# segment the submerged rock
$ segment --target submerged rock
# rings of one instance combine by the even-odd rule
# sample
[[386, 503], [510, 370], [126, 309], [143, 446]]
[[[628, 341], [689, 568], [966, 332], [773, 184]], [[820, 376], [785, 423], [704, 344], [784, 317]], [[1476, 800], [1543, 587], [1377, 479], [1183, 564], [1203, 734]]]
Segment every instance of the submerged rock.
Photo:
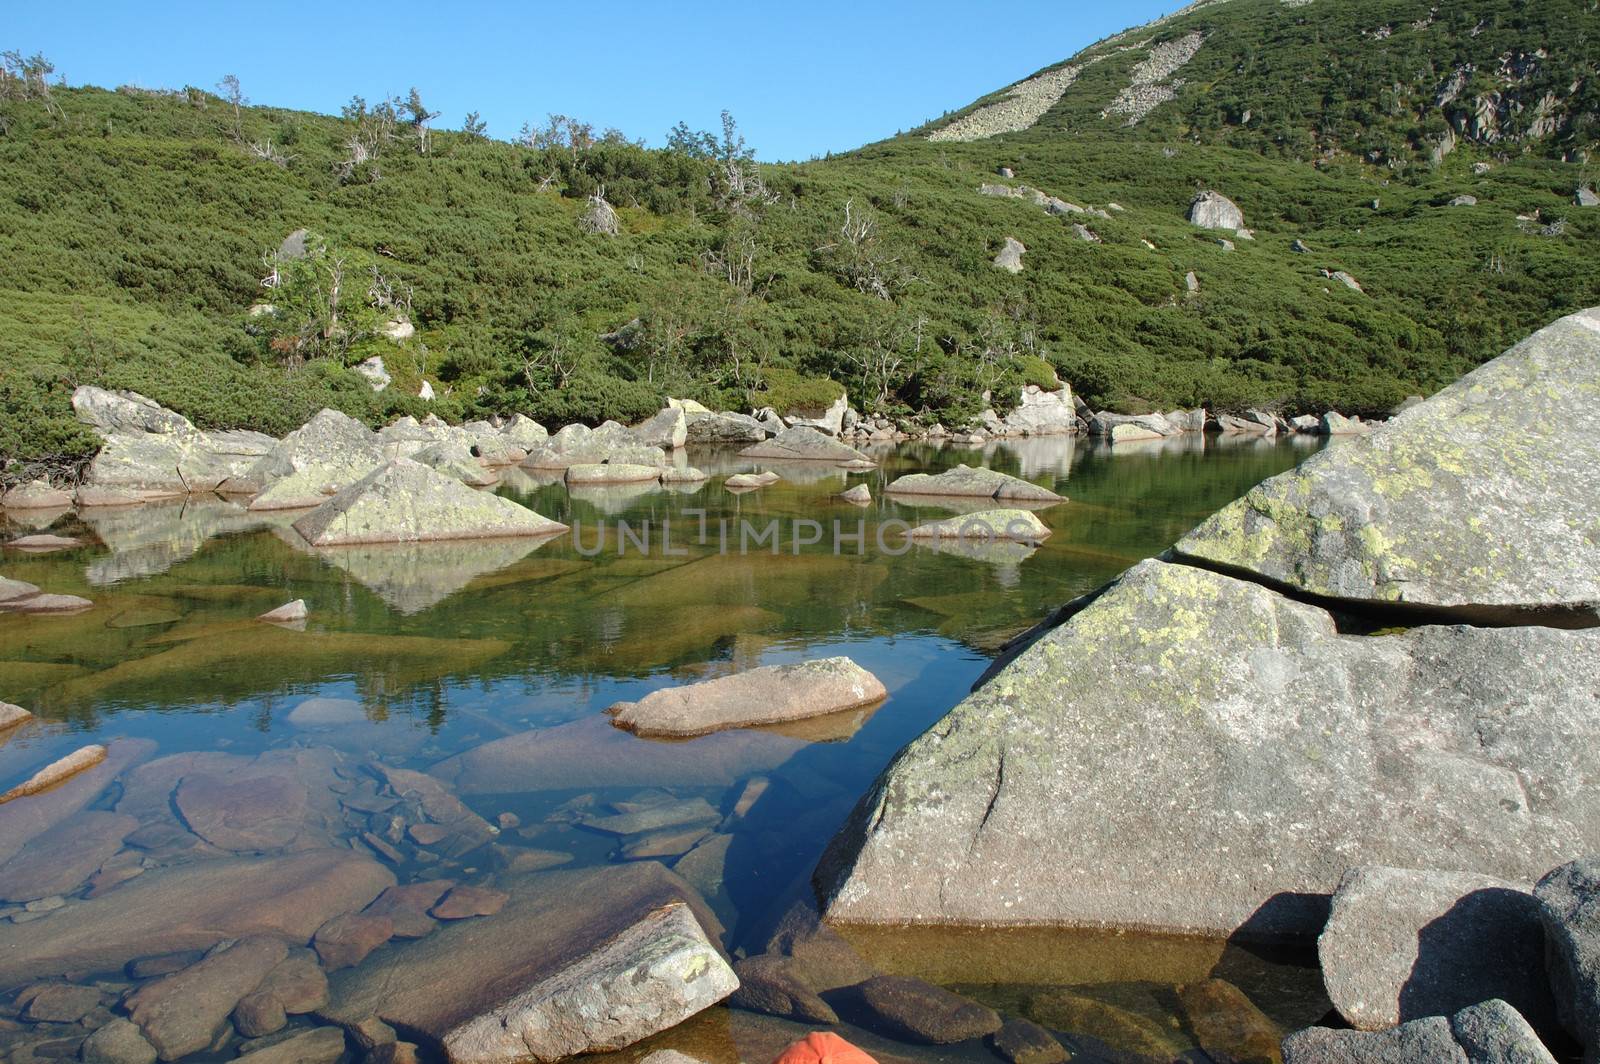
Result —
[[792, 959], [780, 955], [762, 954], [737, 961], [733, 968], [740, 984], [729, 1003], [737, 1007], [801, 1022], [831, 1025], [840, 1022], [834, 1010], [797, 976]]
[[1461, 617], [1522, 622], [1548, 613], [1591, 624], [1600, 618], [1600, 556], [1591, 540], [1600, 512], [1595, 493], [1566, 489], [1589, 481], [1599, 460], [1600, 408], [1591, 395], [1600, 385], [1600, 308], [1563, 318], [1368, 435], [1327, 448], [1292, 471], [1268, 480], [1202, 524], [1176, 546], [1181, 555], [1246, 571], [1313, 595], [1446, 609]]
[[345, 1035], [338, 1027], [317, 1027], [262, 1047], [248, 1050], [235, 1059], [250, 1064], [332, 1064], [342, 1056], [345, 1050]]
[[75, 815], [94, 801], [128, 768], [150, 756], [156, 745], [150, 740], [118, 739], [107, 744], [107, 756], [99, 764], [73, 776], [59, 785], [17, 801], [0, 805], [0, 863], [10, 861], [29, 843]]
[[129, 1020], [120, 1017], [111, 1020], [92, 1033], [81, 1047], [80, 1056], [84, 1064], [154, 1064], [157, 1058], [157, 1051], [144, 1037], [138, 1026]]
[[856, 988], [861, 1001], [872, 1017], [873, 1025], [898, 1038], [924, 1044], [949, 1044], [994, 1033], [1002, 1027], [1000, 1017], [991, 1009], [921, 980], [902, 976], [883, 975], [866, 980]]
[[334, 977], [327, 1017], [347, 1026], [372, 1017], [434, 1043], [455, 1064], [498, 1064], [530, 1060], [549, 1063], [580, 1053], [619, 1049], [674, 1025], [725, 998], [737, 988], [737, 979], [703, 928], [718, 926], [687, 885], [653, 861], [579, 871], [532, 874], [504, 883], [512, 899], [495, 917], [456, 922], [425, 938], [397, 945]]
[[1235, 1062], [1239, 1064], [1276, 1064], [1280, 1059], [1281, 1031], [1238, 987], [1222, 979], [1213, 978], [1180, 987], [1178, 993], [1188, 1023], [1202, 1049], [1214, 1060]]
[[564, 531], [566, 527], [508, 499], [474, 490], [423, 465], [403, 458], [379, 467], [295, 522], [293, 527], [313, 546], [547, 535]]
[[[832, 919], [861, 922], [1039, 923], [1165, 930], [1266, 939], [1314, 934], [1346, 866], [1366, 862], [1462, 869], [1527, 881], [1568, 856], [1600, 848], [1600, 794], [1570, 784], [1595, 772], [1600, 726], [1590, 693], [1600, 686], [1600, 629], [1424, 627], [1380, 637], [1341, 635], [1329, 613], [1224, 575], [1153, 560], [1139, 564], [1069, 620], [1046, 633], [894, 760], [830, 846], [816, 875]], [[1240, 861], [1239, 853], [1272, 854], [1271, 862]]]
[[790, 664], [761, 667], [707, 681], [655, 691], [636, 702], [616, 702], [607, 710], [616, 726], [645, 736], [694, 736], [724, 729], [788, 722], [838, 712], [881, 701], [888, 693], [880, 680], [845, 656]]
[[282, 939], [266, 936], [252, 936], [215, 951], [191, 967], [138, 986], [122, 1004], [162, 1060], [172, 1060], [205, 1049], [214, 1043], [237, 1003], [259, 985], [271, 970], [287, 957], [287, 949]]
[[898, 478], [886, 488], [888, 494], [962, 496], [1051, 503], [1065, 501], [1064, 497], [1024, 480], [987, 468], [959, 465], [940, 474], [909, 474]]
[[75, 904], [70, 919], [55, 918], [19, 927], [0, 925], [0, 981], [85, 970], [108, 971], [153, 954], [213, 946], [221, 940], [252, 935], [270, 935], [304, 943], [330, 917], [361, 908], [394, 882], [393, 875], [373, 860], [347, 850], [317, 850], [274, 858], [219, 858], [151, 870], [106, 894]]
[[795, 425], [784, 429], [771, 439], [755, 444], [740, 451], [740, 456], [745, 458], [836, 462], [866, 460], [865, 455], [829, 434], [809, 425]]
[[990, 1045], [997, 1055], [1011, 1064], [1062, 1064], [1069, 1059], [1067, 1052], [1058, 1040], [1045, 1029], [1026, 1019], [1014, 1017], [1005, 1020], [1000, 1029], [991, 1036]]
[[84, 883], [121, 848], [122, 840], [138, 826], [133, 817], [96, 811], [81, 813], [45, 835], [33, 840], [23, 852], [0, 866], [0, 900], [20, 904], [51, 896], [71, 893]]
[[1317, 943], [1327, 994], [1344, 1019], [1359, 1030], [1380, 1030], [1420, 1017], [1448, 1014], [1490, 998], [1504, 998], [1535, 1024], [1547, 1029], [1555, 1022], [1554, 1005], [1544, 975], [1544, 951], [1538, 904], [1526, 888], [1493, 877], [1466, 873], [1414, 871], [1371, 866], [1353, 869], [1343, 877], [1333, 898], [1331, 916]]

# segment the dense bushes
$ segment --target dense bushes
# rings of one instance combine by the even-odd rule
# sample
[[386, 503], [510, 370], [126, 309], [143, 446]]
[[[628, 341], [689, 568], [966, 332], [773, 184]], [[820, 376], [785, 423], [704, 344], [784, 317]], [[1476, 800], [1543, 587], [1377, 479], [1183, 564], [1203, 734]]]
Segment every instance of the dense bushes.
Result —
[[[94, 444], [72, 421], [66, 399], [78, 382], [139, 389], [205, 425], [242, 425], [280, 434], [328, 404], [375, 423], [398, 412], [464, 417], [519, 410], [549, 422], [642, 419], [671, 394], [719, 406], [826, 407], [844, 386], [861, 409], [957, 424], [979, 412], [986, 390], [1003, 410], [1024, 383], [1067, 382], [1095, 406], [1254, 406], [1380, 413], [1406, 395], [1435, 389], [1559, 314], [1600, 301], [1600, 213], [1570, 206], [1583, 167], [1557, 158], [1587, 129], [1574, 121], [1551, 143], [1458, 149], [1437, 167], [1420, 163], [1443, 118], [1421, 104], [1442, 72], [1500, 53], [1511, 39], [1595, 19], [1572, 1], [1472, 0], [1478, 23], [1453, 9], [1422, 30], [1400, 29], [1413, 0], [1286, 8], [1272, 0], [1203, 7], [1158, 29], [1162, 38], [1199, 27], [1209, 34], [1178, 100], [1129, 130], [1098, 118], [1142, 52], [1119, 53], [1092, 67], [1034, 130], [965, 145], [905, 136], [829, 160], [756, 168], [737, 141], [683, 132], [674, 150], [651, 151], [563, 120], [517, 145], [439, 130], [424, 155], [402, 130], [357, 168], [347, 164], [353, 119], [247, 107], [239, 119], [216, 96], [55, 89], [50, 110], [37, 100], [0, 99], [0, 400], [0, 458], [81, 453]], [[304, 226], [349, 261], [340, 332], [313, 311], [328, 300], [315, 259], [278, 295], [263, 286], [280, 240]], [[1184, 220], [1195, 189], [1215, 186], [1239, 202], [1257, 236], [1229, 251]], [[1000, 164], [1030, 185], [1079, 204], [1124, 206], [1106, 217], [1057, 219], [1024, 199], [979, 196]], [[577, 223], [590, 195], [603, 193], [620, 217], [615, 238], [584, 233]], [[1575, 34], [1528, 82], [1566, 75], [1575, 49], [1592, 66], [1595, 35]], [[348, 366], [381, 354], [396, 382], [378, 396]], [[997, 272], [989, 262], [1008, 235], [1028, 246], [1022, 274]], [[409, 317], [417, 333], [398, 343], [376, 331], [388, 317]], [[1326, 278], [1337, 269], [1358, 277], [1365, 295]], [[1442, 206], [1464, 191], [1479, 198], [1473, 209]], [[260, 302], [284, 305], [278, 316], [246, 316]], [[1084, 221], [1102, 242], [1079, 240], [1071, 222]], [[1360, 35], [1391, 22], [1393, 36]], [[414, 397], [425, 378], [437, 399]]]

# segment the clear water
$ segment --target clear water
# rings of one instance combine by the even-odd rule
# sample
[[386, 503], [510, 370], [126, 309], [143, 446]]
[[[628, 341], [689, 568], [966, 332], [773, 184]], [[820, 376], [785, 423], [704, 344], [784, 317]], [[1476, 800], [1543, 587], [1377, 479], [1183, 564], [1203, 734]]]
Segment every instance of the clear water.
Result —
[[[351, 757], [422, 770], [505, 735], [546, 729], [565, 753], [551, 762], [459, 780], [463, 800], [488, 819], [512, 812], [529, 831], [502, 833], [500, 859], [520, 845], [569, 855], [572, 866], [622, 860], [617, 839], [585, 829], [565, 813], [664, 792], [730, 809], [753, 776], [769, 782], [748, 815], [723, 827], [734, 836], [724, 868], [699, 883], [729, 930], [732, 949], [756, 951], [776, 914], [800, 897], [821, 849], [890, 757], [960, 700], [1000, 646], [1054, 608], [1165, 548], [1218, 507], [1310, 453], [1306, 441], [1188, 439], [1112, 449], [1073, 440], [1025, 440], [972, 449], [907, 446], [876, 453], [881, 467], [864, 474], [780, 465], [784, 481], [747, 495], [724, 490], [723, 475], [752, 468], [731, 453], [690, 452], [688, 460], [715, 475], [707, 484], [675, 490], [572, 489], [512, 470], [499, 490], [577, 529], [549, 542], [477, 542], [312, 552], [297, 544], [287, 515], [260, 517], [218, 500], [55, 518], [50, 531], [84, 535], [90, 545], [47, 555], [3, 554], [0, 574], [95, 600], [94, 609], [66, 617], [0, 615], [0, 698], [32, 708], [42, 719], [0, 745], [0, 778], [13, 782], [86, 742], [131, 735], [155, 740], [160, 754], [215, 750], [246, 756], [283, 747], [330, 746]], [[1001, 931], [851, 933], [880, 969], [925, 977], [1010, 1009], [1024, 987], [1076, 985], [1162, 1025], [1178, 1052], [1191, 1047], [1170, 988], [1216, 970], [1233, 972], [1264, 1010], [1284, 1023], [1311, 1023], [1321, 1014], [1300, 959], [1263, 957], [1208, 943]], [[891, 697], [873, 711], [680, 743], [649, 742], [611, 729], [602, 710], [657, 688], [740, 668], [845, 653], [884, 680]], [[1037, 511], [1054, 533], [1043, 545], [962, 553], [877, 539], [879, 525], [950, 517], [951, 506], [885, 499], [881, 488], [903, 472], [935, 471], [960, 462], [988, 465], [1057, 489], [1071, 501]], [[719, 1008], [652, 1042], [753, 1059], [800, 1027]], [[365, 719], [329, 728], [294, 727], [287, 714], [312, 695], [358, 701]], [[851, 1026], [846, 1033], [883, 1054], [953, 1059], [985, 1049], [895, 1047]], [[305, 632], [258, 624], [255, 615], [299, 597], [312, 611]], [[779, 542], [740, 551], [741, 522], [760, 532], [776, 519]], [[876, 501], [858, 508], [833, 497], [846, 486], [866, 482]], [[9, 516], [5, 540], [52, 519]], [[396, 870], [402, 880], [440, 871], [407, 858]], [[40, 1037], [21, 1019], [0, 1040]], [[865, 533], [833, 549], [834, 521], [844, 534]], [[69, 905], [34, 923], [71, 918]]]

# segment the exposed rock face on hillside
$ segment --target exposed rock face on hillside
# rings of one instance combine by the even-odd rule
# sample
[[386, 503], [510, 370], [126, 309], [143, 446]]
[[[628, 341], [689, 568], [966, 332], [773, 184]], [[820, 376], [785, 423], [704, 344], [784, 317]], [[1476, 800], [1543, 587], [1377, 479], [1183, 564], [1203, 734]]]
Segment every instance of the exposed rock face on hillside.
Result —
[[1595, 619], [1600, 606], [1600, 561], [1594, 547], [1600, 524], [1594, 493], [1569, 489], [1592, 481], [1599, 458], [1590, 443], [1600, 437], [1600, 312], [1591, 309], [1556, 322], [1383, 427], [1330, 448], [1288, 473], [1272, 478], [1204, 523], [1177, 545], [1181, 555], [1241, 570], [1314, 594], [1338, 598], [1453, 608], [1502, 617], [1554, 610]]
[[1107, 108], [1101, 117], [1122, 116], [1125, 125], [1134, 126], [1159, 106], [1174, 99], [1184, 82], [1172, 77], [1189, 62], [1199, 50], [1205, 37], [1197, 31], [1180, 38], [1157, 45], [1151, 49], [1147, 58], [1134, 66], [1130, 83]]
[[1076, 80], [1083, 68], [1076, 66], [1066, 66], [1043, 73], [1019, 83], [1009, 91], [1004, 99], [985, 106], [929, 134], [929, 141], [971, 141], [1029, 128], [1049, 109]]
[[[1222, 512], [1185, 540], [1178, 562], [1145, 561], [1058, 621], [894, 760], [833, 842], [815, 876], [831, 919], [849, 922], [1049, 923], [1271, 938], [1306, 936], [1321, 927], [1340, 877], [1353, 865], [1468, 872], [1526, 885], [1559, 863], [1600, 850], [1600, 794], [1584, 783], [1600, 772], [1600, 623], [1592, 541], [1600, 526], [1594, 493], [1571, 490], [1600, 459], [1590, 452], [1600, 359], [1600, 311], [1587, 311], [1551, 325], [1455, 385], [1368, 435], [1343, 440]], [[1329, 611], [1277, 592], [1277, 586], [1367, 601], [1380, 617], [1395, 618], [1393, 602], [1429, 604], [1441, 620], [1465, 617], [1557, 622], [1504, 628], [1433, 624], [1376, 635], [1344, 633]], [[1181, 561], [1184, 556], [1233, 567], [1247, 580]]]

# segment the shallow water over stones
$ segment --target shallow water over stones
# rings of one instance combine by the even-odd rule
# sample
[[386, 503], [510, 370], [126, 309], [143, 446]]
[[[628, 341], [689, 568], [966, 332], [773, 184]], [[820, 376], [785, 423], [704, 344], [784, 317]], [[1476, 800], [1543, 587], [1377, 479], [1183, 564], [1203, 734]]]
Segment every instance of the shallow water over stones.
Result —
[[[733, 449], [687, 453], [711, 480], [657, 490], [635, 485], [573, 488], [513, 469], [497, 490], [574, 529], [558, 539], [309, 549], [290, 528], [297, 512], [253, 512], [216, 498], [59, 517], [42, 531], [83, 539], [83, 547], [0, 558], [0, 575], [95, 603], [68, 616], [0, 614], [0, 698], [34, 711], [38, 720], [0, 734], [0, 790], [91, 742], [108, 746], [106, 761], [51, 791], [0, 807], [0, 1046], [10, 1064], [76, 1055], [87, 1037], [121, 1048], [104, 1059], [230, 1059], [247, 1052], [332, 1060], [327, 1037], [291, 1045], [283, 1039], [328, 1021], [365, 972], [406, 971], [456, 941], [490, 944], [591, 869], [671, 868], [659, 889], [692, 899], [731, 960], [761, 954], [807, 883], [820, 851], [885, 762], [959, 700], [998, 647], [1058, 606], [1165, 548], [1219, 507], [1308, 454], [1306, 442], [1186, 438], [1112, 447], [1069, 440], [1021, 440], [980, 449], [875, 450], [876, 470], [741, 459]], [[1204, 941], [1038, 932], [851, 930], [847, 937], [871, 970], [954, 989], [983, 1007], [1049, 1027], [1082, 1060], [1118, 1051], [1196, 1056], [1198, 1035], [1177, 988], [1217, 977], [1243, 989], [1262, 1015], [1285, 1030], [1316, 1021], [1327, 1008], [1309, 956], [1268, 956]], [[884, 682], [887, 701], [835, 714], [669, 742], [616, 729], [603, 710], [661, 689], [751, 668], [845, 654]], [[994, 500], [885, 494], [897, 476], [984, 463], [1069, 497], [1034, 511], [1053, 534], [1039, 543], [909, 543], [903, 529], [990, 507]], [[708, 1062], [769, 1059], [807, 1025], [720, 1006], [618, 1054], [629, 1060], [674, 1047]], [[933, 1047], [901, 1041], [842, 985], [821, 991], [845, 1035], [882, 1060], [998, 1060], [981, 1040]], [[256, 616], [297, 598], [311, 611], [303, 631], [261, 623]], [[725, 490], [726, 475], [771, 467], [784, 479], [747, 495]], [[393, 1036], [350, 1028], [347, 1053]], [[859, 508], [835, 497], [859, 483], [878, 501]], [[31, 520], [0, 526], [4, 539], [39, 530]], [[502, 957], [505, 972], [529, 971], [518, 957]], [[321, 969], [336, 974], [331, 1005]]]

